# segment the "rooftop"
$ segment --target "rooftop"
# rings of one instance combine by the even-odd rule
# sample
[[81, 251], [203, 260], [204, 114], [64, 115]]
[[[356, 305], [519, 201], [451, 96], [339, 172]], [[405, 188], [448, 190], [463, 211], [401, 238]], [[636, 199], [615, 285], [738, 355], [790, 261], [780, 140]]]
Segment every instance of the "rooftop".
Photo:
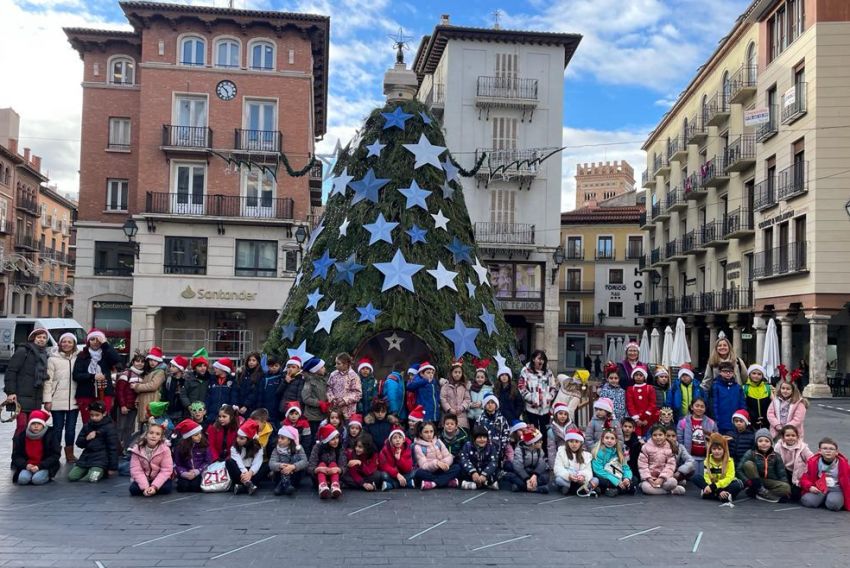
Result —
[[561, 213], [561, 225], [582, 224], [637, 224], [639, 221], [640, 214], [645, 212], [644, 206], [632, 206], [604, 207], [597, 205], [580, 208], [569, 212]]

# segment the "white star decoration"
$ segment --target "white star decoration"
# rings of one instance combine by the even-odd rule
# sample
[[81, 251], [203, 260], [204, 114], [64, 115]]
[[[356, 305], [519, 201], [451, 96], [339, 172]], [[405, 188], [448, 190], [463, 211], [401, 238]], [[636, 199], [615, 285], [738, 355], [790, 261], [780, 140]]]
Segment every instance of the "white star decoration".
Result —
[[447, 224], [450, 219], [444, 216], [440, 209], [437, 214], [431, 214], [431, 215], [435, 222], [435, 228], [440, 229], [447, 231]]
[[398, 336], [395, 331], [392, 335], [384, 338], [388, 343], [388, 351], [395, 349], [396, 350], [401, 351], [401, 345], [404, 340], [404, 338]]
[[308, 353], [306, 345], [306, 340], [303, 340], [301, 344], [297, 348], [293, 349], [291, 348], [287, 349], [287, 353], [290, 358], [296, 356], [300, 358], [302, 362], [306, 361], [314, 356], [310, 353]]
[[476, 261], [473, 267], [476, 273], [478, 278], [479, 284], [484, 285], [490, 286], [488, 278], [488, 271], [486, 267], [481, 264], [479, 259], [476, 256]]
[[499, 370], [506, 367], [506, 359], [505, 357], [501, 355], [500, 351], [497, 350], [496, 354], [493, 359], [497, 362]]
[[403, 144], [404, 148], [414, 154], [416, 158], [414, 169], [417, 169], [426, 164], [430, 164], [439, 169], [443, 167], [438, 157], [447, 149], [445, 147], [432, 145], [423, 132], [417, 144]]
[[457, 289], [454, 280], [458, 273], [456, 272], [447, 270], [440, 260], [438, 263], [436, 269], [425, 271], [436, 279], [437, 290], [447, 287], [457, 292]]
[[335, 300], [327, 310], [321, 311], [318, 312], [319, 318], [319, 322], [314, 330], [314, 333], [320, 331], [318, 330], [323, 329], [329, 334], [334, 321], [343, 313], [335, 310]]
[[350, 223], [350, 222], [346, 217], [343, 222], [339, 227], [339, 232], [340, 236], [347, 236], [347, 229]]

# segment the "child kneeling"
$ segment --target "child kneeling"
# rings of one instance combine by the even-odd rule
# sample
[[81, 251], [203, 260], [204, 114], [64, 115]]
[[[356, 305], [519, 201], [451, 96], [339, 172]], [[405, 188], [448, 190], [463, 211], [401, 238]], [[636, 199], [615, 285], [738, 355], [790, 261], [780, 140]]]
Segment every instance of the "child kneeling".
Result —
[[131, 448], [130, 471], [132, 481], [129, 488], [130, 495], [150, 497], [159, 494], [169, 494], [172, 490], [172, 483], [171, 478], [174, 470], [171, 451], [164, 439], [165, 428], [158, 424], [149, 424], [144, 436], [137, 445]]
[[503, 478], [511, 487], [511, 492], [532, 492], [548, 494], [549, 490], [548, 464], [542, 448], [542, 435], [540, 431], [532, 427], [522, 432], [522, 441], [514, 453], [511, 471], [504, 471]]
[[19, 485], [43, 485], [51, 481], [60, 468], [60, 458], [59, 441], [52, 428], [48, 427], [50, 416], [46, 411], [36, 410], [29, 414], [27, 428], [14, 437], [12, 454], [13, 482]]

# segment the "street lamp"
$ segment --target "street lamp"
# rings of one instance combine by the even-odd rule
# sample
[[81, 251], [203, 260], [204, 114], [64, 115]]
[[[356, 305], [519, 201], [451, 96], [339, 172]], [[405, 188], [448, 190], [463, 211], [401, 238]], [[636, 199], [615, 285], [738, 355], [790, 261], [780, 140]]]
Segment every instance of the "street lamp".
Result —
[[604, 321], [607, 316], [606, 312], [605, 311], [601, 309], [597, 316], [599, 320], [599, 325], [602, 326]]
[[295, 239], [299, 246], [299, 265], [303, 256], [303, 244], [307, 238], [307, 232], [304, 226], [300, 225], [295, 232]]
[[554, 251], [553, 255], [553, 259], [555, 266], [551, 272], [551, 283], [554, 284], [561, 264], [565, 261], [565, 256], [563, 248], [559, 245]]
[[656, 271], [651, 271], [650, 273], [650, 277], [651, 283], [655, 286], [657, 286], [661, 281], [661, 275]]
[[130, 244], [133, 245], [135, 256], [138, 259], [140, 255], [140, 247], [139, 242], [135, 241], [135, 237], [138, 232], [138, 227], [135, 221], [132, 217], [128, 217], [122, 227], [122, 229]]

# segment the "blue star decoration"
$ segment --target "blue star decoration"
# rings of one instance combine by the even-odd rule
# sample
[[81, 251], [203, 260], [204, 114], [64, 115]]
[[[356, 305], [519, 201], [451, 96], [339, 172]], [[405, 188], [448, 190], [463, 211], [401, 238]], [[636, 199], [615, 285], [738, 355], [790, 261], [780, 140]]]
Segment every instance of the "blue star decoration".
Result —
[[495, 320], [495, 314], [489, 312], [486, 308], [486, 306], [482, 305], [482, 314], [478, 317], [484, 324], [488, 336], [492, 336], [497, 330]]
[[467, 289], [469, 297], [471, 298], [475, 298], [476, 285], [472, 283], [472, 282], [468, 280], [465, 285]]
[[312, 308], [317, 309], [317, 304], [324, 296], [319, 290], [319, 288], [317, 288], [307, 295], [308, 301], [305, 309]]
[[383, 241], [392, 244], [392, 230], [400, 224], [396, 222], [387, 222], [382, 213], [379, 214], [375, 222], [371, 224], [364, 224], [363, 228], [370, 232], [371, 236], [368, 244], [371, 245], [379, 241]]
[[472, 249], [471, 245], [466, 245], [455, 236], [451, 244], [444, 247], [452, 253], [455, 264], [458, 264], [462, 262], [472, 263], [470, 253]]
[[306, 345], [306, 340], [304, 340], [298, 347], [294, 349], [288, 348], [287, 351], [289, 357], [298, 357], [303, 362], [313, 357], [313, 354], [308, 352]]
[[353, 287], [355, 275], [366, 267], [356, 262], [356, 253], [352, 253], [348, 260], [335, 263], [336, 273], [333, 282], [345, 282]]
[[354, 190], [355, 194], [351, 203], [353, 205], [365, 199], [377, 204], [379, 200], [379, 190], [392, 180], [390, 179], [375, 178], [374, 169], [370, 168], [362, 179], [350, 183], [349, 186]]
[[399, 249], [397, 250], [393, 258], [390, 262], [380, 263], [375, 263], [374, 267], [384, 274], [384, 280], [381, 291], [383, 292], [396, 286], [400, 286], [411, 292], [415, 292], [414, 285], [412, 279], [413, 275], [422, 269], [424, 265], [408, 263]]
[[375, 323], [377, 316], [382, 313], [382, 310], [376, 309], [373, 305], [371, 301], [367, 306], [363, 307], [356, 307], [357, 311], [360, 313], [360, 317], [357, 323], [367, 321], [373, 323]]
[[336, 259], [329, 256], [328, 250], [326, 249], [322, 257], [313, 261], [313, 271], [311, 279], [315, 279], [316, 277], [320, 277], [323, 279], [327, 278], [328, 269], [335, 263]]
[[425, 125], [429, 125], [432, 123], [432, 119], [423, 111], [420, 111], [419, 114], [422, 120]]
[[294, 336], [297, 329], [297, 325], [292, 322], [290, 322], [285, 325], [281, 327], [281, 339], [289, 340], [290, 341], [294, 340]]
[[440, 162], [441, 165], [446, 174], [446, 181], [448, 182], [460, 180], [458, 179], [459, 168], [455, 166], [450, 156], [447, 156], [445, 161]]
[[454, 348], [454, 357], [459, 358], [469, 352], [472, 356], [479, 357], [480, 355], [475, 340], [480, 331], [479, 329], [466, 327], [459, 314], [455, 313], [454, 327], [450, 329], [441, 331], [442, 335], [452, 341]]
[[449, 182], [445, 182], [442, 187], [442, 191], [444, 199], [449, 200], [454, 200], [454, 196], [455, 190], [450, 186]]
[[332, 189], [329, 193], [329, 198], [336, 194], [339, 194], [344, 196], [349, 183], [353, 180], [353, 176], [348, 175], [346, 166], [339, 176], [328, 178], [332, 185]]
[[420, 188], [415, 180], [413, 180], [408, 188], [397, 188], [400, 193], [405, 196], [406, 200], [405, 209], [410, 209], [416, 205], [426, 211], [429, 210], [425, 199], [433, 192]]
[[404, 130], [405, 128], [405, 121], [413, 117], [413, 115], [406, 113], [402, 110], [401, 106], [397, 106], [391, 113], [381, 113], [385, 120], [383, 128], [384, 130], [395, 127]]
[[379, 157], [382, 150], [386, 145], [381, 143], [377, 138], [371, 145], [365, 146], [368, 151], [366, 158], [367, 157], [375, 156]]
[[427, 243], [426, 239], [427, 229], [421, 228], [415, 224], [405, 233], [411, 238], [411, 244], [415, 244], [419, 242], [423, 243]]

